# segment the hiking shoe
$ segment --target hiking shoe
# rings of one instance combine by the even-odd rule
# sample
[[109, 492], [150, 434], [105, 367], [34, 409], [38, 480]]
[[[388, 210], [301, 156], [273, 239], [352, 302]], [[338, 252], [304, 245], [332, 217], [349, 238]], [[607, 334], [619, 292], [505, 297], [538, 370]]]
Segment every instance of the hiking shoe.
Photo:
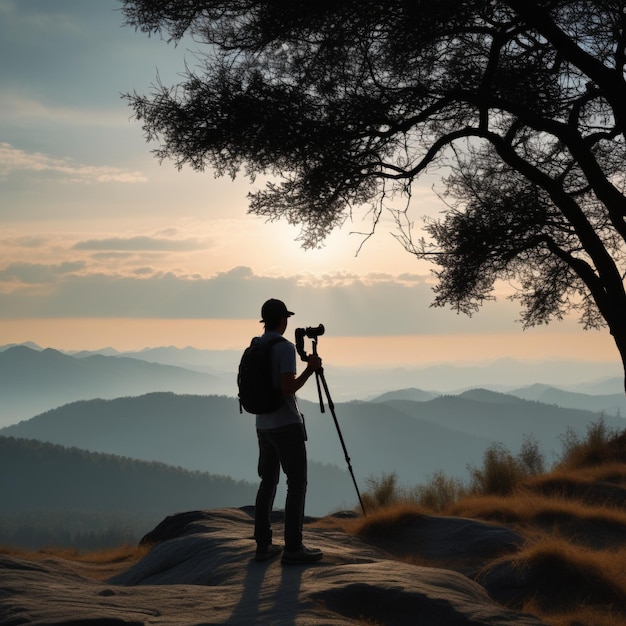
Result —
[[283, 550], [281, 546], [274, 544], [266, 544], [268, 545], [258, 546], [255, 553], [255, 561], [265, 561], [279, 555]]
[[281, 561], [284, 564], [301, 564], [312, 563], [321, 560], [323, 556], [322, 550], [301, 546], [299, 550], [293, 551], [284, 551]]

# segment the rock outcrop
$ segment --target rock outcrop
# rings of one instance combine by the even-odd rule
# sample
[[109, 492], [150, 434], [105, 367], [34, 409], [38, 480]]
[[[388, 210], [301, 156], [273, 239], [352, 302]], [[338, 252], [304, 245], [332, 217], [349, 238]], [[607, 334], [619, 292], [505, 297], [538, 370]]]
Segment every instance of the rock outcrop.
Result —
[[[362, 624], [445, 626], [539, 626], [543, 623], [533, 617], [509, 610], [491, 599], [486, 589], [459, 571], [414, 565], [395, 559], [393, 553], [425, 552], [434, 562], [452, 554], [473, 567], [481, 555], [508, 551], [518, 538], [509, 530], [478, 522], [428, 517], [382, 546], [367, 543], [336, 529], [306, 526], [304, 542], [324, 550], [324, 560], [310, 565], [281, 565], [279, 558], [262, 564], [255, 561], [251, 509], [222, 509], [209, 511], [193, 511], [168, 518], [144, 539], [154, 545], [141, 561], [103, 583], [77, 574], [68, 564], [56, 560], [34, 561], [0, 557], [0, 623], [6, 626], [31, 625], [98, 626], [187, 626], [215, 624], [333, 625]], [[280, 523], [277, 518], [276, 537], [280, 537]]]

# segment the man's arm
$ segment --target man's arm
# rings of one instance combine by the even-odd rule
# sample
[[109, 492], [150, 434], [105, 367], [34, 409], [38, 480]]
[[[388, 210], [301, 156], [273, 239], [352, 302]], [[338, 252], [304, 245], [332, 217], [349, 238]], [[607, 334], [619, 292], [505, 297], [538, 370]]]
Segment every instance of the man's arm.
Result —
[[293, 395], [301, 388], [315, 371], [321, 367], [321, 358], [316, 355], [310, 355], [306, 367], [300, 375], [296, 377], [296, 373], [281, 373], [281, 379], [282, 391], [284, 395]]

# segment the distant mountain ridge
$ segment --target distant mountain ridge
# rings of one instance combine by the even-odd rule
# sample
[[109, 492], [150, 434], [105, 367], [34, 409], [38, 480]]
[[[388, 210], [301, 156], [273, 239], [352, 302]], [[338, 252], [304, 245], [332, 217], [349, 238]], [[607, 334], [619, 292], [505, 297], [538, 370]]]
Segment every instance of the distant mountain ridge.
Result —
[[20, 345], [0, 351], [0, 426], [26, 419], [44, 411], [73, 401], [134, 395], [155, 391], [170, 391], [178, 393], [214, 393], [223, 386], [219, 378], [210, 374], [124, 357], [109, 357], [96, 354], [77, 358], [50, 348], [39, 350]]
[[83, 358], [98, 354], [104, 356], [126, 357], [144, 361], [210, 373], [229, 371], [233, 370], [241, 355], [241, 351], [229, 350], [203, 350], [191, 347], [179, 348], [171, 346], [163, 346], [161, 347], [147, 348], [137, 351], [128, 351], [120, 352], [112, 348], [107, 348], [96, 351], [90, 351], [68, 352], [69, 355], [79, 358]]
[[[479, 465], [490, 443], [500, 442], [517, 454], [526, 437], [534, 437], [550, 461], [561, 448], [560, 438], [570, 429], [582, 435], [600, 417], [599, 413], [558, 407], [485, 390], [475, 390], [458, 396], [446, 395], [423, 402], [390, 399], [384, 402], [355, 401], [335, 404], [336, 413], [358, 483], [365, 486], [369, 477], [396, 473], [401, 484], [411, 486], [426, 482], [436, 470], [462, 478], [466, 477], [468, 464]], [[89, 450], [160, 462], [189, 469], [230, 476], [238, 480], [256, 481], [257, 448], [253, 416], [239, 413], [236, 398], [224, 396], [203, 396], [151, 393], [143, 396], [84, 401], [69, 404], [0, 430], [0, 435], [36, 439]], [[302, 400], [300, 405], [306, 419], [310, 473], [308, 502], [311, 514], [322, 515], [336, 508], [350, 508], [355, 501], [338, 435], [330, 415], [320, 413], [319, 405]], [[607, 426], [624, 428], [622, 419], [607, 417]]]
[[539, 401], [548, 404], [553, 404], [563, 407], [578, 408], [598, 412], [604, 412], [610, 415], [618, 415], [626, 417], [626, 394], [622, 393], [604, 394], [588, 394], [569, 391], [542, 384], [537, 384], [527, 387], [511, 390], [509, 393], [520, 398]]
[[390, 400], [406, 400], [419, 402], [423, 402], [431, 400], [442, 394], [415, 388], [408, 388], [406, 389], [401, 389], [387, 392], [373, 398], [369, 401], [376, 402], [384, 402]]
[[419, 402], [426, 402], [445, 395], [453, 395], [470, 399], [477, 399], [481, 401], [514, 402], [514, 399], [539, 402], [545, 404], [600, 413], [613, 417], [626, 417], [626, 394], [622, 393], [610, 394], [589, 394], [577, 393], [542, 384], [536, 384], [525, 387], [512, 389], [505, 393], [486, 389], [477, 388], [464, 391], [457, 394], [442, 394], [414, 388], [402, 389], [385, 393], [372, 399], [373, 402], [380, 402], [398, 400], [409, 400]]
[[[70, 402], [95, 398], [111, 398], [161, 391], [177, 393], [236, 395], [235, 374], [241, 352], [234, 350], [201, 350], [194, 348], [161, 347], [121, 353], [110, 347], [95, 351], [65, 352], [28, 343], [0, 346], [0, 393], [3, 401], [0, 407], [0, 426], [7, 425]], [[406, 396], [406, 399], [425, 400], [447, 393], [457, 394], [465, 390], [479, 387], [568, 407], [624, 414], [623, 379], [609, 374], [620, 371], [616, 364], [588, 364], [566, 362], [523, 364], [508, 358], [475, 366], [448, 364], [407, 368], [357, 368], [335, 367], [332, 362], [325, 363], [326, 378], [334, 401], [364, 400], [397, 396], [419, 386], [421, 396]], [[560, 388], [563, 395], [536, 397], [526, 390], [539, 380], [558, 388], [552, 378], [556, 375], [568, 383]], [[299, 397], [315, 402], [317, 397], [316, 385], [307, 385], [299, 392]], [[603, 396], [592, 399], [571, 395], [584, 392], [588, 395]]]

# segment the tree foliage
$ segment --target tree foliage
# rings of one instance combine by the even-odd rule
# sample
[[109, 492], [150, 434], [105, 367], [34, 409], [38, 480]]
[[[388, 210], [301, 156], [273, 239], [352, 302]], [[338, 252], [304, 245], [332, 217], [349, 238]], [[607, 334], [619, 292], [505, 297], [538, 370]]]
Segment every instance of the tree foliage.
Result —
[[626, 16], [623, 0], [386, 0], [297, 0], [266, 2], [259, 0], [122, 0], [127, 23], [147, 33], [162, 33], [176, 42], [189, 35], [202, 48], [196, 67], [187, 67], [183, 82], [174, 86], [156, 85], [151, 95], [128, 95], [149, 140], [158, 141], [157, 155], [200, 170], [211, 166], [218, 174], [270, 174], [280, 179], [250, 196], [251, 213], [302, 225], [303, 246], [316, 246], [358, 206], [371, 206], [374, 227], [391, 194], [406, 194], [409, 211], [411, 186], [427, 168], [445, 168], [443, 197], [448, 208], [442, 219], [426, 221], [422, 237], [415, 237], [406, 211], [396, 212], [403, 246], [418, 257], [431, 259], [438, 266], [435, 302], [471, 314], [492, 295], [495, 280], [510, 281], [522, 306], [522, 320], [526, 326], [544, 323], [576, 308], [588, 328], [608, 324], [626, 366], [625, 220]]

